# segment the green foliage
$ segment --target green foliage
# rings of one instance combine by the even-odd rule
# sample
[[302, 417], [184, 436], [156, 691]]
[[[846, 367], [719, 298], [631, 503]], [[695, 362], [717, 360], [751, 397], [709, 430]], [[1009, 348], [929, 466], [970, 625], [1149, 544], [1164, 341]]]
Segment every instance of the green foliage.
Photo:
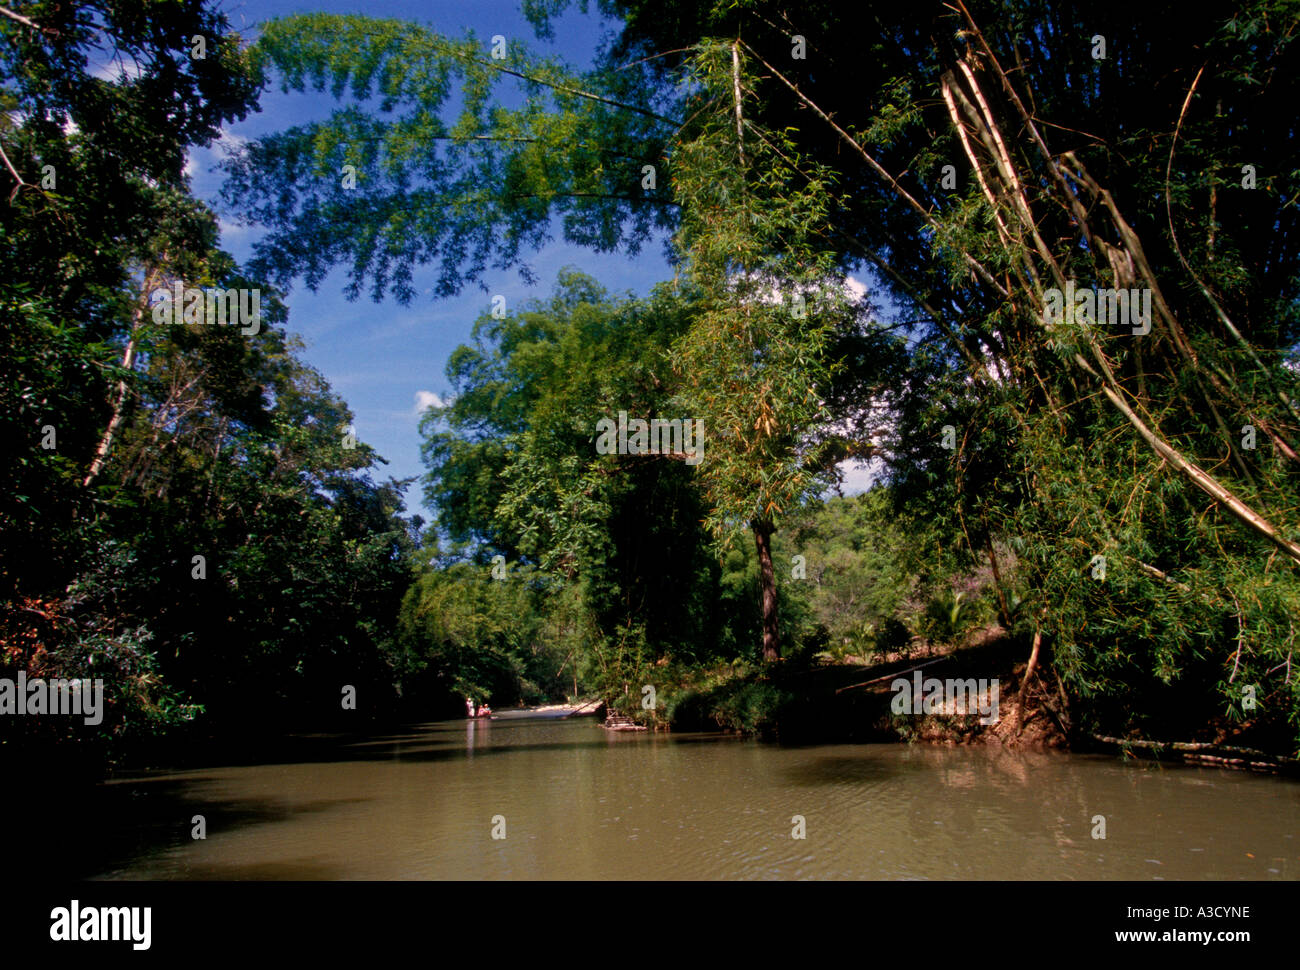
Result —
[[711, 712], [716, 721], [724, 727], [746, 732], [760, 732], [773, 726], [776, 722], [783, 707], [791, 701], [791, 695], [769, 683], [736, 681], [714, 694], [711, 700]]
[[[0, 141], [20, 180], [1, 210], [0, 378], [0, 587], [6, 668], [113, 671], [111, 738], [259, 711], [332, 709], [340, 683], [360, 683], [376, 708], [433, 710], [452, 693], [525, 701], [591, 689], [635, 713], [642, 683], [663, 683], [670, 716], [756, 730], [771, 724], [788, 698], [755, 670], [781, 646], [804, 666], [823, 648], [840, 660], [904, 646], [911, 632], [954, 641], [998, 611], [1016, 635], [1042, 634], [1043, 656], [1075, 698], [1080, 730], [1194, 736], [1238, 729], [1279, 745], [1300, 738], [1300, 679], [1291, 675], [1297, 607], [1297, 413], [1296, 130], [1278, 123], [1300, 96], [1295, 3], [1266, 0], [1190, 18], [1175, 3], [1086, 11], [1053, 1], [942, 6], [852, 7], [814, 0], [799, 9], [812, 58], [793, 62], [784, 9], [772, 0], [711, 4], [611, 2], [625, 26], [597, 69], [583, 73], [514, 46], [497, 62], [481, 41], [395, 21], [313, 14], [269, 22], [250, 52], [208, 6], [102, 0], [24, 5], [41, 30], [0, 17]], [[659, 230], [674, 230], [680, 277], [643, 300], [613, 298], [581, 273], [563, 272], [552, 296], [499, 320], [484, 316], [447, 368], [457, 397], [425, 418], [426, 497], [440, 510], [436, 535], [401, 519], [400, 483], [370, 481], [373, 451], [340, 443], [351, 413], [284, 335], [285, 309], [267, 286], [262, 334], [157, 327], [138, 313], [141, 291], [160, 278], [259, 288], [349, 265], [349, 295], [414, 297], [419, 266], [435, 263], [438, 296], [525, 259], [560, 217], [569, 242], [633, 251]], [[247, 269], [217, 250], [213, 215], [187, 195], [183, 153], [250, 109], [265, 77], [292, 91], [327, 91], [341, 105], [327, 120], [263, 137], [230, 162], [226, 201], [271, 230]], [[1161, 295], [1150, 335], [1042, 326], [1043, 288], [1071, 278], [1082, 287], [1149, 286]], [[619, 412], [699, 417], [707, 430], [705, 464], [594, 452], [595, 422]], [[820, 501], [845, 456], [886, 458], [885, 486], [855, 501]], [[865, 260], [877, 272], [891, 321], [844, 295], [843, 274]], [[141, 77], [105, 81], [89, 73], [87, 55], [102, 41], [141, 64]], [[565, 3], [545, 0], [525, 6], [543, 36]], [[1103, 33], [1114, 57], [1099, 64], [1078, 39]], [[211, 38], [208, 60], [184, 56], [192, 33]], [[1257, 167], [1258, 188], [1241, 187], [1243, 158]], [[191, 556], [207, 558], [209, 579], [190, 578]], [[787, 575], [792, 555], [806, 557], [807, 578]], [[642, 189], [643, 165], [656, 166], [658, 188]], [[38, 187], [47, 164], [61, 187]]]
[[[911, 540], [891, 513], [887, 491], [880, 488], [852, 498], [835, 498], [811, 504], [791, 516], [775, 547], [775, 557], [781, 564], [780, 587], [789, 598], [807, 602], [805, 621], [795, 629], [806, 634], [811, 626], [825, 632], [828, 653], [838, 661], [853, 656], [863, 658], [882, 648], [888, 625], [901, 612], [916, 580], [906, 567], [906, 552]], [[794, 555], [803, 555], [805, 577], [800, 579], [794, 576]]]
[[760, 666], [740, 665], [677, 670], [667, 678], [673, 687], [660, 693], [661, 717], [676, 730], [694, 731], [725, 729], [748, 733], [768, 733], [777, 727], [782, 714], [796, 698], [792, 693], [759, 675]]
[[[780, 151], [830, 194], [826, 235], [842, 264], [864, 257], [878, 269], [909, 328], [909, 366], [887, 387], [892, 429], [881, 437], [894, 496], [928, 531], [910, 561], [924, 589], [971, 570], [993, 548], [1016, 548], [1016, 566], [1004, 580], [1015, 627], [1043, 633], [1046, 653], [1084, 704], [1088, 729], [1213, 733], [1212, 723], [1241, 718], [1240, 677], [1252, 677], [1276, 706], [1244, 719], [1259, 736], [1297, 738], [1289, 629], [1274, 625], [1274, 604], [1289, 597], [1295, 572], [1248, 514], [1235, 515], [1169, 458], [1185, 457], [1288, 542], [1296, 542], [1296, 416], [1297, 206], [1285, 183], [1296, 174], [1296, 133], [1274, 125], [1297, 95], [1295, 3], [1264, 0], [1190, 19], [1173, 3], [1082, 11], [1067, 4], [982, 2], [952, 7], [804, 4], [798, 24], [810, 51], [807, 65], [790, 59], [790, 33], [775, 3], [655, 4], [618, 2], [626, 26], [609, 60], [643, 58], [646, 83], [684, 86], [698, 71], [695, 55], [657, 56], [680, 48], [723, 50], [739, 37], [738, 54], [763, 64], [762, 78], [744, 83], [744, 126], [789, 134]], [[1042, 289], [1066, 278], [1082, 287], [1157, 286], [1165, 303], [1149, 336], [1041, 327]], [[964, 144], [940, 90], [974, 99], [977, 85], [988, 107], [958, 109]], [[678, 179], [690, 183], [692, 163], [724, 185], [720, 163], [677, 157]], [[1095, 62], [1083, 37], [1106, 36], [1110, 59]], [[1261, 175], [1255, 191], [1241, 188], [1244, 152]], [[1239, 442], [1245, 423], [1270, 441], [1252, 450]], [[1088, 564], [1095, 555], [1108, 556], [1107, 580], [1093, 580]], [[1125, 261], [1135, 252], [1148, 264], [1128, 283]], [[955, 626], [951, 601], [935, 617], [946, 633]], [[1169, 449], [1161, 452], [1136, 430], [1141, 422]], [[1048, 147], [1040, 151], [1012, 90]], [[957, 430], [957, 448], [940, 445], [944, 426]], [[724, 85], [707, 86], [721, 118]], [[941, 184], [945, 164], [957, 175], [955, 189]], [[999, 155], [987, 126], [997, 128], [1007, 155]], [[1241, 592], [1268, 589], [1258, 602]]]
[[[342, 434], [352, 415], [320, 375], [298, 360], [279, 295], [217, 248], [215, 216], [190, 196], [184, 170], [186, 148], [207, 143], [253, 107], [262, 79], [224, 17], [205, 4], [150, 4], [107, 0], [82, 4], [32, 3], [22, 7], [37, 29], [0, 17], [1, 145], [22, 181], [0, 212], [0, 252], [9, 271], [0, 283], [0, 435], [11, 460], [0, 474], [0, 673], [103, 678], [108, 711], [99, 727], [46, 718], [5, 719], [4, 732], [25, 742], [9, 755], [49, 740], [87, 754], [84, 767], [101, 767], [151, 735], [306, 726], [338, 715], [340, 685], [357, 686], [366, 718], [395, 710], [398, 662], [393, 637], [415, 525], [401, 520], [400, 483], [375, 484], [365, 472], [377, 458], [368, 446], [345, 447]], [[154, 324], [147, 302], [152, 289], [173, 283], [262, 290], [262, 329], [254, 335], [233, 327], [171, 327]], [[89, 63], [110, 49], [139, 66], [138, 77], [96, 78]], [[204, 59], [189, 56], [195, 34], [207, 40]]]
[[818, 394], [832, 375], [824, 356], [832, 327], [853, 314], [834, 277], [831, 255], [820, 242], [829, 196], [824, 178], [806, 177], [790, 136], [734, 120], [754, 82], [727, 45], [707, 44], [698, 49], [690, 84], [699, 91], [692, 115], [697, 119], [677, 137], [675, 193], [684, 210], [677, 243], [685, 258], [690, 286], [699, 293], [699, 309], [675, 349], [674, 366], [686, 383], [688, 404], [713, 432], [709, 454], [702, 468], [710, 508], [708, 527], [723, 542], [758, 523], [774, 526], [784, 514], [829, 482], [816, 434], [830, 418]]
[[[502, 61], [491, 58], [488, 44], [475, 36], [449, 38], [418, 24], [351, 15], [305, 14], [267, 22], [252, 52], [260, 68], [279, 77], [283, 90], [327, 92], [338, 101], [379, 102], [373, 114], [348, 104], [323, 122], [306, 124], [260, 139], [230, 164], [226, 201], [273, 231], [256, 245], [255, 269], [282, 283], [300, 275], [314, 288], [335, 262], [350, 261], [348, 295], [357, 297], [368, 279], [374, 298], [390, 292], [403, 303], [415, 297], [415, 267], [432, 262], [441, 264], [434, 291], [445, 297], [488, 270], [515, 264], [549, 238], [552, 217], [562, 219], [566, 240], [608, 251], [620, 245], [633, 251], [672, 219], [667, 195], [640, 189], [644, 164], [660, 166], [658, 183], [668, 185], [661, 148], [674, 123], [659, 113], [651, 91], [617, 70], [581, 73], [550, 59], [531, 56], [516, 42]], [[356, 188], [343, 187], [344, 165], [355, 168]]]
[[926, 617], [930, 622], [926, 633], [932, 638], [945, 641], [952, 641], [960, 637], [971, 624], [970, 607], [962, 602], [966, 596], [965, 592], [948, 589], [931, 599], [926, 608]]
[[504, 579], [494, 579], [488, 569], [468, 563], [456, 563], [442, 570], [422, 570], [402, 601], [398, 638], [414, 658], [412, 678], [432, 677], [458, 697], [473, 699], [476, 704], [492, 699], [493, 703], [536, 703], [556, 695], [562, 685], [557, 676], [563, 658], [541, 638], [541, 594], [529, 569], [511, 570]]
[[[427, 497], [440, 511], [438, 524], [485, 572], [494, 553], [537, 570], [538, 596], [534, 601], [539, 649], [561, 659], [578, 692], [593, 690], [627, 713], [640, 709], [641, 685], [659, 682], [659, 661], [702, 661], [753, 647], [752, 564], [717, 565], [700, 525], [706, 509], [693, 469], [676, 455], [599, 455], [595, 447], [597, 422], [625, 410], [632, 417], [673, 414], [679, 397], [664, 351], [688, 324], [690, 308], [665, 288], [642, 300], [611, 298], [589, 278], [569, 269], [561, 273], [553, 294], [499, 320], [486, 315], [474, 325], [473, 344], [454, 351], [446, 373], [455, 391], [452, 401], [424, 418]], [[748, 583], [732, 581], [747, 570]]]

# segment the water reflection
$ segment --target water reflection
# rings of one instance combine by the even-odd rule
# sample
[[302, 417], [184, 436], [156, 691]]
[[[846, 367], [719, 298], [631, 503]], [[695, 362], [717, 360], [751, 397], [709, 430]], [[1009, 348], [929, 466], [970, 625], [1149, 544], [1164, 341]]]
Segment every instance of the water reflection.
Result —
[[[592, 721], [506, 717], [444, 722], [366, 738], [312, 740], [297, 757], [268, 755], [263, 763], [137, 776], [102, 786], [92, 818], [105, 853], [92, 872], [111, 878], [263, 879], [804, 878], [869, 879], [1295, 879], [1300, 873], [1300, 783], [1216, 770], [1014, 750], [886, 745], [783, 747], [733, 737], [607, 733]], [[189, 820], [196, 813], [208, 818], [208, 839], [190, 839]], [[491, 838], [496, 816], [506, 819], [506, 839]], [[1105, 819], [1106, 839], [1093, 838], [1098, 816]], [[800, 816], [806, 838], [795, 838]]]

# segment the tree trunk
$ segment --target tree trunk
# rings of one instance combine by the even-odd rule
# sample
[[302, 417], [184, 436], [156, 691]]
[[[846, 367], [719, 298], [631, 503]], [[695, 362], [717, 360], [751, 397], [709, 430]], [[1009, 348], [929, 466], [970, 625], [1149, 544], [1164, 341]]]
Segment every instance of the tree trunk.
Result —
[[[125, 417], [129, 388], [128, 381], [124, 377], [118, 384], [114, 400], [112, 415], [96, 450], [95, 456], [83, 482], [83, 487], [89, 487], [99, 475], [105, 464], [114, 439]], [[149, 307], [150, 295], [157, 285], [160, 273], [158, 267], [150, 267], [145, 271], [138, 300], [133, 315], [132, 326], [125, 348], [122, 365], [125, 370], [133, 370], [136, 356], [136, 339]]]
[[1003, 582], [992, 541], [991, 533], [987, 533], [987, 525], [985, 525], [986, 531], [986, 547], [994, 579], [994, 583], [1000, 606], [1002, 622], [1009, 628], [1011, 624], [1011, 618], [1009, 606], [1004, 589]]
[[1017, 699], [1016, 724], [1015, 735], [1019, 736], [1024, 724], [1028, 685], [1031, 677], [1034, 675], [1039, 657], [1042, 638], [1042, 623], [1046, 615], [1046, 607], [1040, 610], [1036, 620], [1035, 631], [1032, 642], [1031, 652], [1025, 672], [1020, 681]]
[[774, 570], [771, 555], [770, 538], [774, 529], [769, 521], [755, 521], [752, 525], [754, 533], [759, 562], [763, 631], [763, 658], [766, 662], [779, 659], [777, 597]]

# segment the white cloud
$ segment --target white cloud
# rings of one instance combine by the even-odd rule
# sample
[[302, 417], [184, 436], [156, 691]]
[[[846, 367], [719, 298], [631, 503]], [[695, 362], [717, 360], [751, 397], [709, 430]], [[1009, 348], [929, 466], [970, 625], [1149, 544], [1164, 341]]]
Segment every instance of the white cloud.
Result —
[[100, 80], [116, 83], [122, 80], [135, 80], [143, 75], [143, 67], [133, 59], [123, 57], [119, 54], [116, 58], [100, 62], [91, 62], [90, 67], [90, 72], [92, 76]]
[[218, 216], [217, 224], [223, 244], [228, 244], [235, 240], [241, 239], [247, 236], [251, 233], [250, 227], [229, 221]]
[[414, 394], [415, 404], [413, 409], [415, 414], [420, 414], [430, 407], [444, 407], [446, 402], [441, 396], [433, 392], [426, 390], [419, 390]]
[[[860, 303], [866, 296], [868, 292], [867, 286], [860, 280], [850, 274], [839, 281], [838, 285], [843, 294], [853, 303]], [[761, 302], [771, 305], [782, 305], [786, 299], [786, 291], [774, 283], [767, 292], [761, 292], [758, 298]], [[819, 288], [816, 284], [807, 284], [802, 288], [804, 293], [814, 297], [818, 294]], [[826, 279], [826, 286], [832, 286], [836, 285], [834, 278]], [[756, 274], [746, 274], [751, 278], [757, 278]]]
[[880, 460], [876, 459], [866, 462], [854, 459], [849, 459], [836, 465], [842, 476], [840, 490], [846, 497], [868, 491], [884, 471], [884, 465]]
[[250, 139], [244, 136], [231, 133], [223, 129], [214, 144], [218, 153], [226, 157], [233, 155], [242, 149], [249, 143]]

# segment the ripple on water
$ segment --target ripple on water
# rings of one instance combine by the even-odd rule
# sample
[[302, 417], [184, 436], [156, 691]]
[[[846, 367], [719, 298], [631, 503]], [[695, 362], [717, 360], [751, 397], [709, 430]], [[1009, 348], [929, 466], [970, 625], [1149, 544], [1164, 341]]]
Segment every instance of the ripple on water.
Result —
[[[95, 824], [110, 850], [97, 871], [105, 878], [222, 879], [1082, 879], [1244, 879], [1300, 877], [1294, 833], [1300, 825], [1300, 782], [1206, 769], [1124, 763], [1104, 758], [967, 747], [831, 745], [791, 748], [722, 736], [612, 736], [591, 722], [514, 719], [481, 724], [449, 722], [314, 750], [311, 762], [253, 764], [142, 776], [101, 788]], [[208, 818], [208, 839], [189, 839], [188, 820], [196, 813]], [[1092, 837], [1098, 814], [1108, 820], [1105, 840]], [[504, 819], [505, 839], [491, 837], [497, 817]]]

